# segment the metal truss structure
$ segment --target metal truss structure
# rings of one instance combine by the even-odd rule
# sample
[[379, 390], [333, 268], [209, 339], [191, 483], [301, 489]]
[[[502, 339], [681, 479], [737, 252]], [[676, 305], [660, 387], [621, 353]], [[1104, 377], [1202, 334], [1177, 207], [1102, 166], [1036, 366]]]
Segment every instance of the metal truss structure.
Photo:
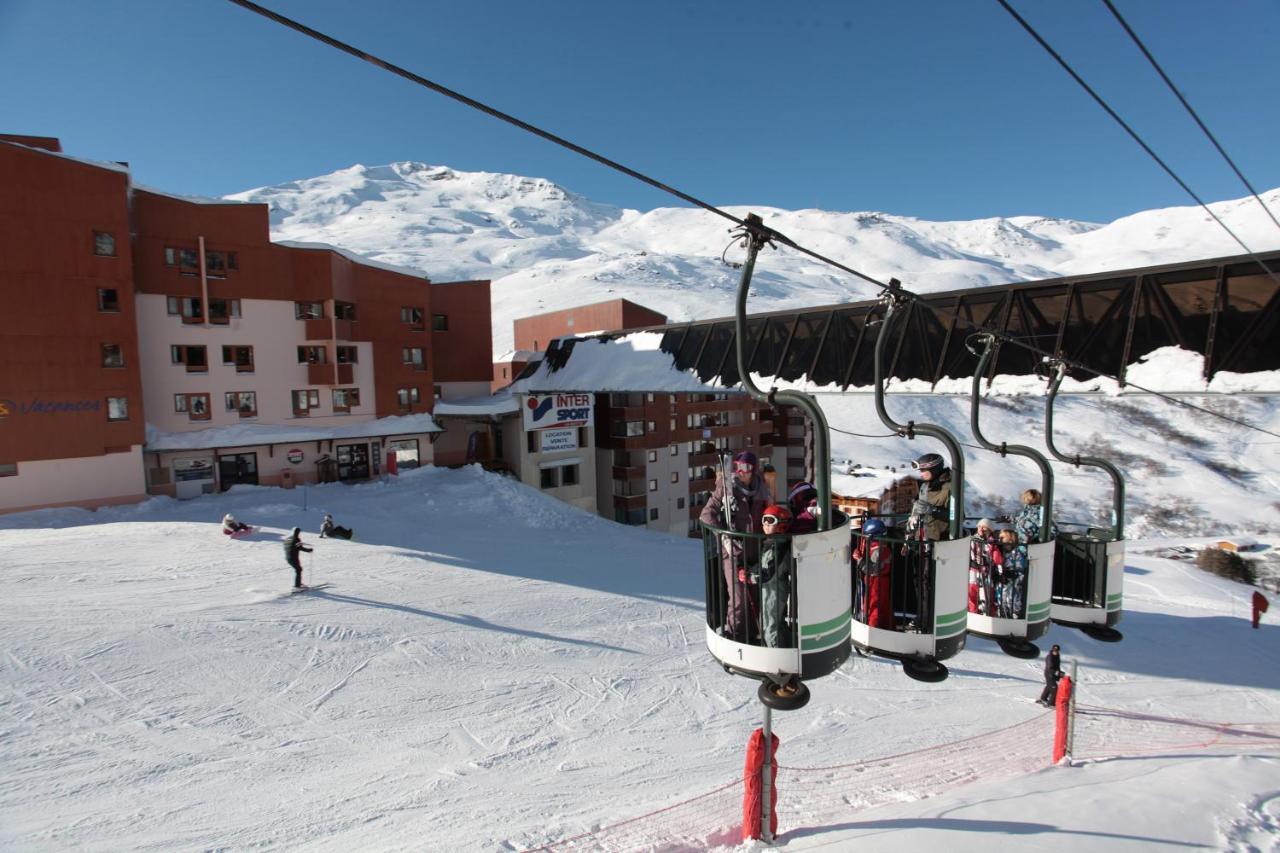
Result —
[[[1223, 370], [1240, 373], [1280, 369], [1280, 285], [1258, 262], [1280, 271], [1280, 251], [1251, 256], [1240, 256], [1108, 273], [923, 295], [903, 309], [908, 315], [897, 322], [888, 375], [934, 383], [943, 378], [972, 376], [978, 360], [964, 345], [969, 333], [990, 329], [1123, 381], [1127, 367], [1157, 348], [1173, 345], [1204, 355], [1204, 380]], [[757, 375], [848, 388], [874, 384], [872, 355], [884, 310], [879, 300], [753, 315], [748, 319], [749, 370]], [[702, 380], [734, 385], [739, 379], [734, 357], [734, 322], [732, 318], [667, 325], [649, 330], [663, 332], [662, 349], [674, 355], [679, 369], [695, 369]], [[1032, 374], [1042, 356], [1021, 347], [1004, 345], [993, 360], [987, 376]], [[1075, 370], [1074, 379], [1092, 378], [1086, 370]]]

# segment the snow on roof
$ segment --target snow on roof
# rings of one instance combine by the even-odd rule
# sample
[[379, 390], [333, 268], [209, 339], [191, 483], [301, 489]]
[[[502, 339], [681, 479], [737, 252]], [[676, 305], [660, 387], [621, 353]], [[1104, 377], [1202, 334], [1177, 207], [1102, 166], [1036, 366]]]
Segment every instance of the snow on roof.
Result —
[[132, 188], [136, 191], [143, 191], [155, 195], [185, 202], [202, 205], [234, 205], [241, 206], [251, 204], [261, 204], [257, 202], [253, 202], [183, 194], [160, 190], [149, 186], [134, 184]]
[[130, 173], [130, 168], [117, 162], [105, 161], [100, 161], [69, 155], [63, 152], [55, 152], [41, 147], [25, 145], [12, 140], [2, 139], [0, 144], [10, 145], [45, 155], [64, 159], [95, 167], [126, 174]]
[[879, 498], [881, 494], [899, 479], [908, 475], [883, 469], [859, 468], [850, 473], [832, 471], [831, 479], [831, 491], [845, 497]]
[[555, 391], [612, 392], [642, 391], [647, 392], [723, 392], [725, 388], [703, 382], [692, 372], [680, 371], [674, 365], [674, 358], [660, 349], [663, 334], [651, 332], [636, 332], [613, 339], [576, 339], [566, 363], [557, 370], [551, 370], [547, 359], [543, 360], [533, 374], [512, 384], [511, 391], [519, 393]]
[[247, 424], [176, 433], [162, 432], [149, 423], [146, 428], [146, 450], [150, 452], [192, 450], [351, 438], [443, 432], [430, 413], [374, 419], [335, 427], [305, 427]]
[[382, 262], [337, 246], [330, 244], [318, 242], [276, 241], [276, 245], [299, 249], [326, 250], [338, 254], [352, 262], [430, 281], [422, 271]]
[[528, 362], [536, 360], [542, 357], [542, 353], [531, 350], [519, 349], [521, 350], [509, 350], [493, 358], [495, 362]]
[[441, 400], [435, 402], [434, 414], [439, 417], [493, 416], [518, 413], [519, 405], [507, 388], [491, 396], [451, 400], [447, 401]]

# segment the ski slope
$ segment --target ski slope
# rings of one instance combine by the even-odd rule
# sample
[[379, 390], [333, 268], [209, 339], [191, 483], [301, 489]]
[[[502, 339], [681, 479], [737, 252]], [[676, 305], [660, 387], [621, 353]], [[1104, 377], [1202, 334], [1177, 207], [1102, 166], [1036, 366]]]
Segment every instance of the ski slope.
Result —
[[[0, 517], [5, 595], [0, 602], [0, 849], [97, 849], [520, 850], [596, 830], [699, 796], [740, 777], [746, 737], [761, 719], [753, 682], [725, 674], [705, 651], [699, 543], [615, 525], [478, 469], [426, 468], [380, 483], [290, 490], [237, 486], [226, 494], [97, 511], [53, 510]], [[910, 681], [893, 662], [855, 656], [834, 675], [811, 683], [814, 700], [801, 711], [774, 715], [785, 767], [818, 768], [948, 744], [1010, 727], [1033, 735], [993, 739], [973, 765], [939, 788], [921, 761], [890, 762], [904, 775], [898, 787], [880, 793], [836, 775], [798, 771], [782, 777], [781, 838], [788, 849], [1033, 850], [1217, 848], [1275, 850], [1280, 814], [1280, 751], [1182, 750], [1048, 770], [1039, 662], [1006, 658], [993, 643], [972, 639], [940, 686]], [[1122, 643], [1110, 646], [1058, 627], [1048, 635], [1081, 668], [1082, 702], [1130, 713], [1242, 722], [1280, 722], [1280, 631], [1273, 611], [1256, 632], [1248, 624], [1248, 589], [1147, 553], [1168, 542], [1132, 542]], [[627, 849], [732, 849], [736, 803], [688, 827], [671, 812], [631, 824]], [[311, 546], [306, 580], [331, 587], [294, 596], [279, 539], [296, 523]], [[222, 536], [218, 521], [226, 512], [265, 529], [240, 542]], [[1100, 748], [1131, 752], [1146, 736], [1130, 726], [1125, 742], [1106, 742], [1112, 727], [1089, 728]], [[355, 530], [354, 542], [316, 539], [323, 512]], [[1030, 756], [1032, 770], [999, 766], [1005, 753]], [[589, 839], [579, 849], [613, 849]]]

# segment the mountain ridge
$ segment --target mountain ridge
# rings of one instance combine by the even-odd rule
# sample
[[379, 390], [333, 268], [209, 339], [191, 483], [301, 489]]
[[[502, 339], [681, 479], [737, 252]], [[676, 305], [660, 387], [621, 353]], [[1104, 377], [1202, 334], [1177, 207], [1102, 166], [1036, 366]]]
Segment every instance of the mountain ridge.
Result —
[[[374, 166], [358, 164], [326, 174], [230, 194], [225, 199], [269, 204], [272, 239], [335, 244], [378, 261], [419, 270], [434, 280], [492, 279], [494, 354], [512, 349], [511, 321], [519, 317], [623, 297], [663, 312], [674, 322], [731, 315], [739, 272], [721, 260], [739, 257], [724, 219], [699, 208], [663, 207], [644, 212], [596, 203], [549, 180], [502, 173], [469, 172], [413, 160]], [[1105, 224], [1031, 215], [940, 222], [875, 211], [787, 210], [773, 207], [732, 205], [721, 208], [740, 218], [751, 211], [796, 242], [883, 281], [896, 276], [912, 291], [929, 292], [1094, 273], [1244, 253], [1240, 246], [1197, 205], [1141, 211]], [[768, 311], [862, 300], [874, 296], [878, 288], [788, 249], [762, 252], [756, 268], [749, 310]], [[1280, 248], [1280, 232], [1251, 197], [1211, 203], [1210, 208], [1256, 252]], [[1280, 188], [1261, 194], [1270, 207], [1280, 210]]]

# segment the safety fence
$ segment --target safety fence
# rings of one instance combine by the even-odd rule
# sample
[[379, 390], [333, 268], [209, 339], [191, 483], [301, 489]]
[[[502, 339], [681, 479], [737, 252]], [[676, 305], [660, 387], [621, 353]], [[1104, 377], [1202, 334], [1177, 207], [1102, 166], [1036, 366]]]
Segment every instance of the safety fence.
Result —
[[[796, 767], [785, 764], [786, 742], [780, 746], [777, 778], [779, 831], [783, 839], [788, 832], [847, 822], [851, 813], [891, 803], [909, 802], [940, 795], [973, 782], [992, 782], [1021, 776], [1050, 766], [1055, 714], [1046, 711], [1017, 724], [952, 742], [890, 755], [819, 767]], [[1280, 751], [1280, 723], [1223, 723], [1147, 714], [1080, 704], [1076, 709], [1071, 751], [1072, 761], [1088, 761], [1129, 756], [1202, 751]], [[649, 851], [668, 853], [738, 845], [742, 838], [743, 781], [739, 779], [697, 796], [629, 819], [546, 844], [534, 850]]]

